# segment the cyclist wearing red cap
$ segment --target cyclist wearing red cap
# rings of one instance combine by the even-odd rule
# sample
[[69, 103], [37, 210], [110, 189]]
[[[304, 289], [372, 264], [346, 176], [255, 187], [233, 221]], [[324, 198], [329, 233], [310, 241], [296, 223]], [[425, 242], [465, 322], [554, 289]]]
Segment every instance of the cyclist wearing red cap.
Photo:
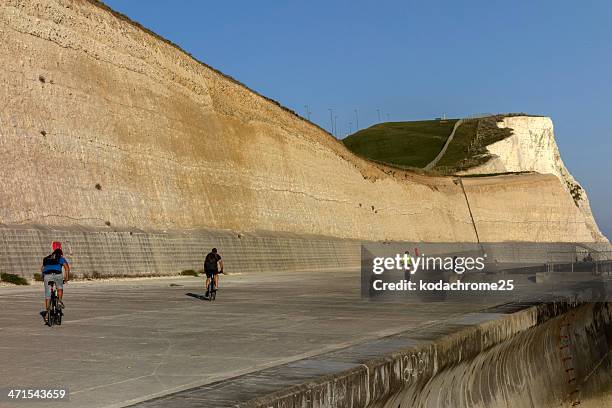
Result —
[[45, 291], [45, 309], [48, 309], [51, 293], [49, 285], [49, 282], [53, 281], [58, 290], [59, 305], [63, 308], [64, 306], [62, 299], [63, 295], [63, 287], [64, 281], [69, 281], [70, 266], [63, 256], [63, 252], [61, 248], [61, 243], [57, 248], [55, 241], [53, 245], [55, 248], [53, 252], [43, 259], [43, 264], [41, 267], [41, 272], [43, 276]]

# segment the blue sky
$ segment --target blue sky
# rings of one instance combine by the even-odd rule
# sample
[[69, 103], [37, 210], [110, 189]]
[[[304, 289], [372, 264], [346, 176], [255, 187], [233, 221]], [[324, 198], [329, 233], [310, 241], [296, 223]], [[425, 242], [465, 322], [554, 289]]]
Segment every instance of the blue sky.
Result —
[[612, 238], [612, 215], [610, 179], [612, 175], [612, 124], [610, 110], [612, 106], [612, 2], [604, 1], [411, 1], [223, 1], [105, 0], [106, 4], [177, 44], [197, 58], [305, 116], [304, 105], [309, 104], [313, 122], [330, 129], [329, 108], [333, 108], [339, 134], [347, 133], [350, 121], [355, 128], [354, 109], [358, 109], [360, 128], [378, 122], [378, 108], [383, 120], [413, 120], [441, 116], [458, 117], [476, 113], [525, 112], [550, 116], [554, 119], [557, 141], [564, 160], [571, 173], [587, 188], [598, 223], [608, 236]]

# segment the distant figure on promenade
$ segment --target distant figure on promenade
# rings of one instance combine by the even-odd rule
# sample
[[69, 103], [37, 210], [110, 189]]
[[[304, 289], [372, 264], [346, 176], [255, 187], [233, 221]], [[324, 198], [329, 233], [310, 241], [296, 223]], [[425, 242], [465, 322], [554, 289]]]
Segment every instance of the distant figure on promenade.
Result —
[[216, 248], [213, 248], [210, 253], [207, 254], [204, 263], [204, 269], [206, 276], [206, 297], [210, 296], [208, 290], [211, 278], [214, 279], [215, 291], [218, 286], [218, 275], [223, 272], [223, 261]]
[[404, 257], [408, 259], [407, 260], [406, 263], [408, 268], [404, 270], [404, 279], [410, 282], [412, 273], [413, 263], [412, 257], [409, 251], [408, 250], [404, 252]]
[[64, 257], [60, 242], [52, 242], [53, 252], [49, 255], [43, 258], [43, 263], [41, 267], [41, 273], [43, 278], [45, 291], [45, 310], [47, 310], [49, 306], [49, 302], [51, 295], [49, 283], [53, 281], [58, 290], [58, 298], [60, 307], [64, 308], [63, 297], [63, 287], [64, 281], [68, 282], [70, 278], [70, 267], [67, 261]]

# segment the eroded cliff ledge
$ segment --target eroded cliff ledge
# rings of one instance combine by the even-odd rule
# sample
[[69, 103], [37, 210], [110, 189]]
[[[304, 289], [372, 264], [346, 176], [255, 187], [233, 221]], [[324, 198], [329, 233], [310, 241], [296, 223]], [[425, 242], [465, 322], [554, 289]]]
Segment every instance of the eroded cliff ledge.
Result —
[[534, 174], [465, 179], [462, 186], [453, 177], [426, 177], [380, 166], [358, 158], [320, 128], [188, 56], [183, 51], [94, 2], [83, 0], [5, 0], [0, 7], [0, 102], [0, 176], [2, 180], [0, 222], [6, 224], [71, 224], [149, 229], [219, 228], [240, 231], [268, 230], [373, 240], [476, 241], [474, 223], [482, 241], [604, 241], [589, 213], [581, 211], [555, 175]]

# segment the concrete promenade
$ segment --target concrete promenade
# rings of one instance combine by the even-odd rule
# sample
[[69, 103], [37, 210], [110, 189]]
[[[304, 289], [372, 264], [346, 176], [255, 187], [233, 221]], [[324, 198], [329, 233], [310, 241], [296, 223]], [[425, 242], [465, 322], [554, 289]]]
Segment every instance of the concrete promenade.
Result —
[[[456, 305], [443, 303], [412, 305], [366, 301], [359, 298], [359, 273], [346, 271], [327, 274], [256, 274], [223, 276], [217, 302], [212, 303], [187, 296], [189, 292], [203, 294], [203, 280], [196, 278], [176, 278], [105, 282], [70, 282], [66, 288], [66, 317], [62, 327], [45, 327], [38, 313], [42, 310], [42, 287], [0, 287], [0, 387], [68, 387], [70, 391], [69, 407], [107, 407], [122, 406], [162, 395], [348, 347], [445, 320], [451, 321], [466, 313], [482, 309], [482, 305]], [[35, 403], [41, 407], [49, 404]]]

